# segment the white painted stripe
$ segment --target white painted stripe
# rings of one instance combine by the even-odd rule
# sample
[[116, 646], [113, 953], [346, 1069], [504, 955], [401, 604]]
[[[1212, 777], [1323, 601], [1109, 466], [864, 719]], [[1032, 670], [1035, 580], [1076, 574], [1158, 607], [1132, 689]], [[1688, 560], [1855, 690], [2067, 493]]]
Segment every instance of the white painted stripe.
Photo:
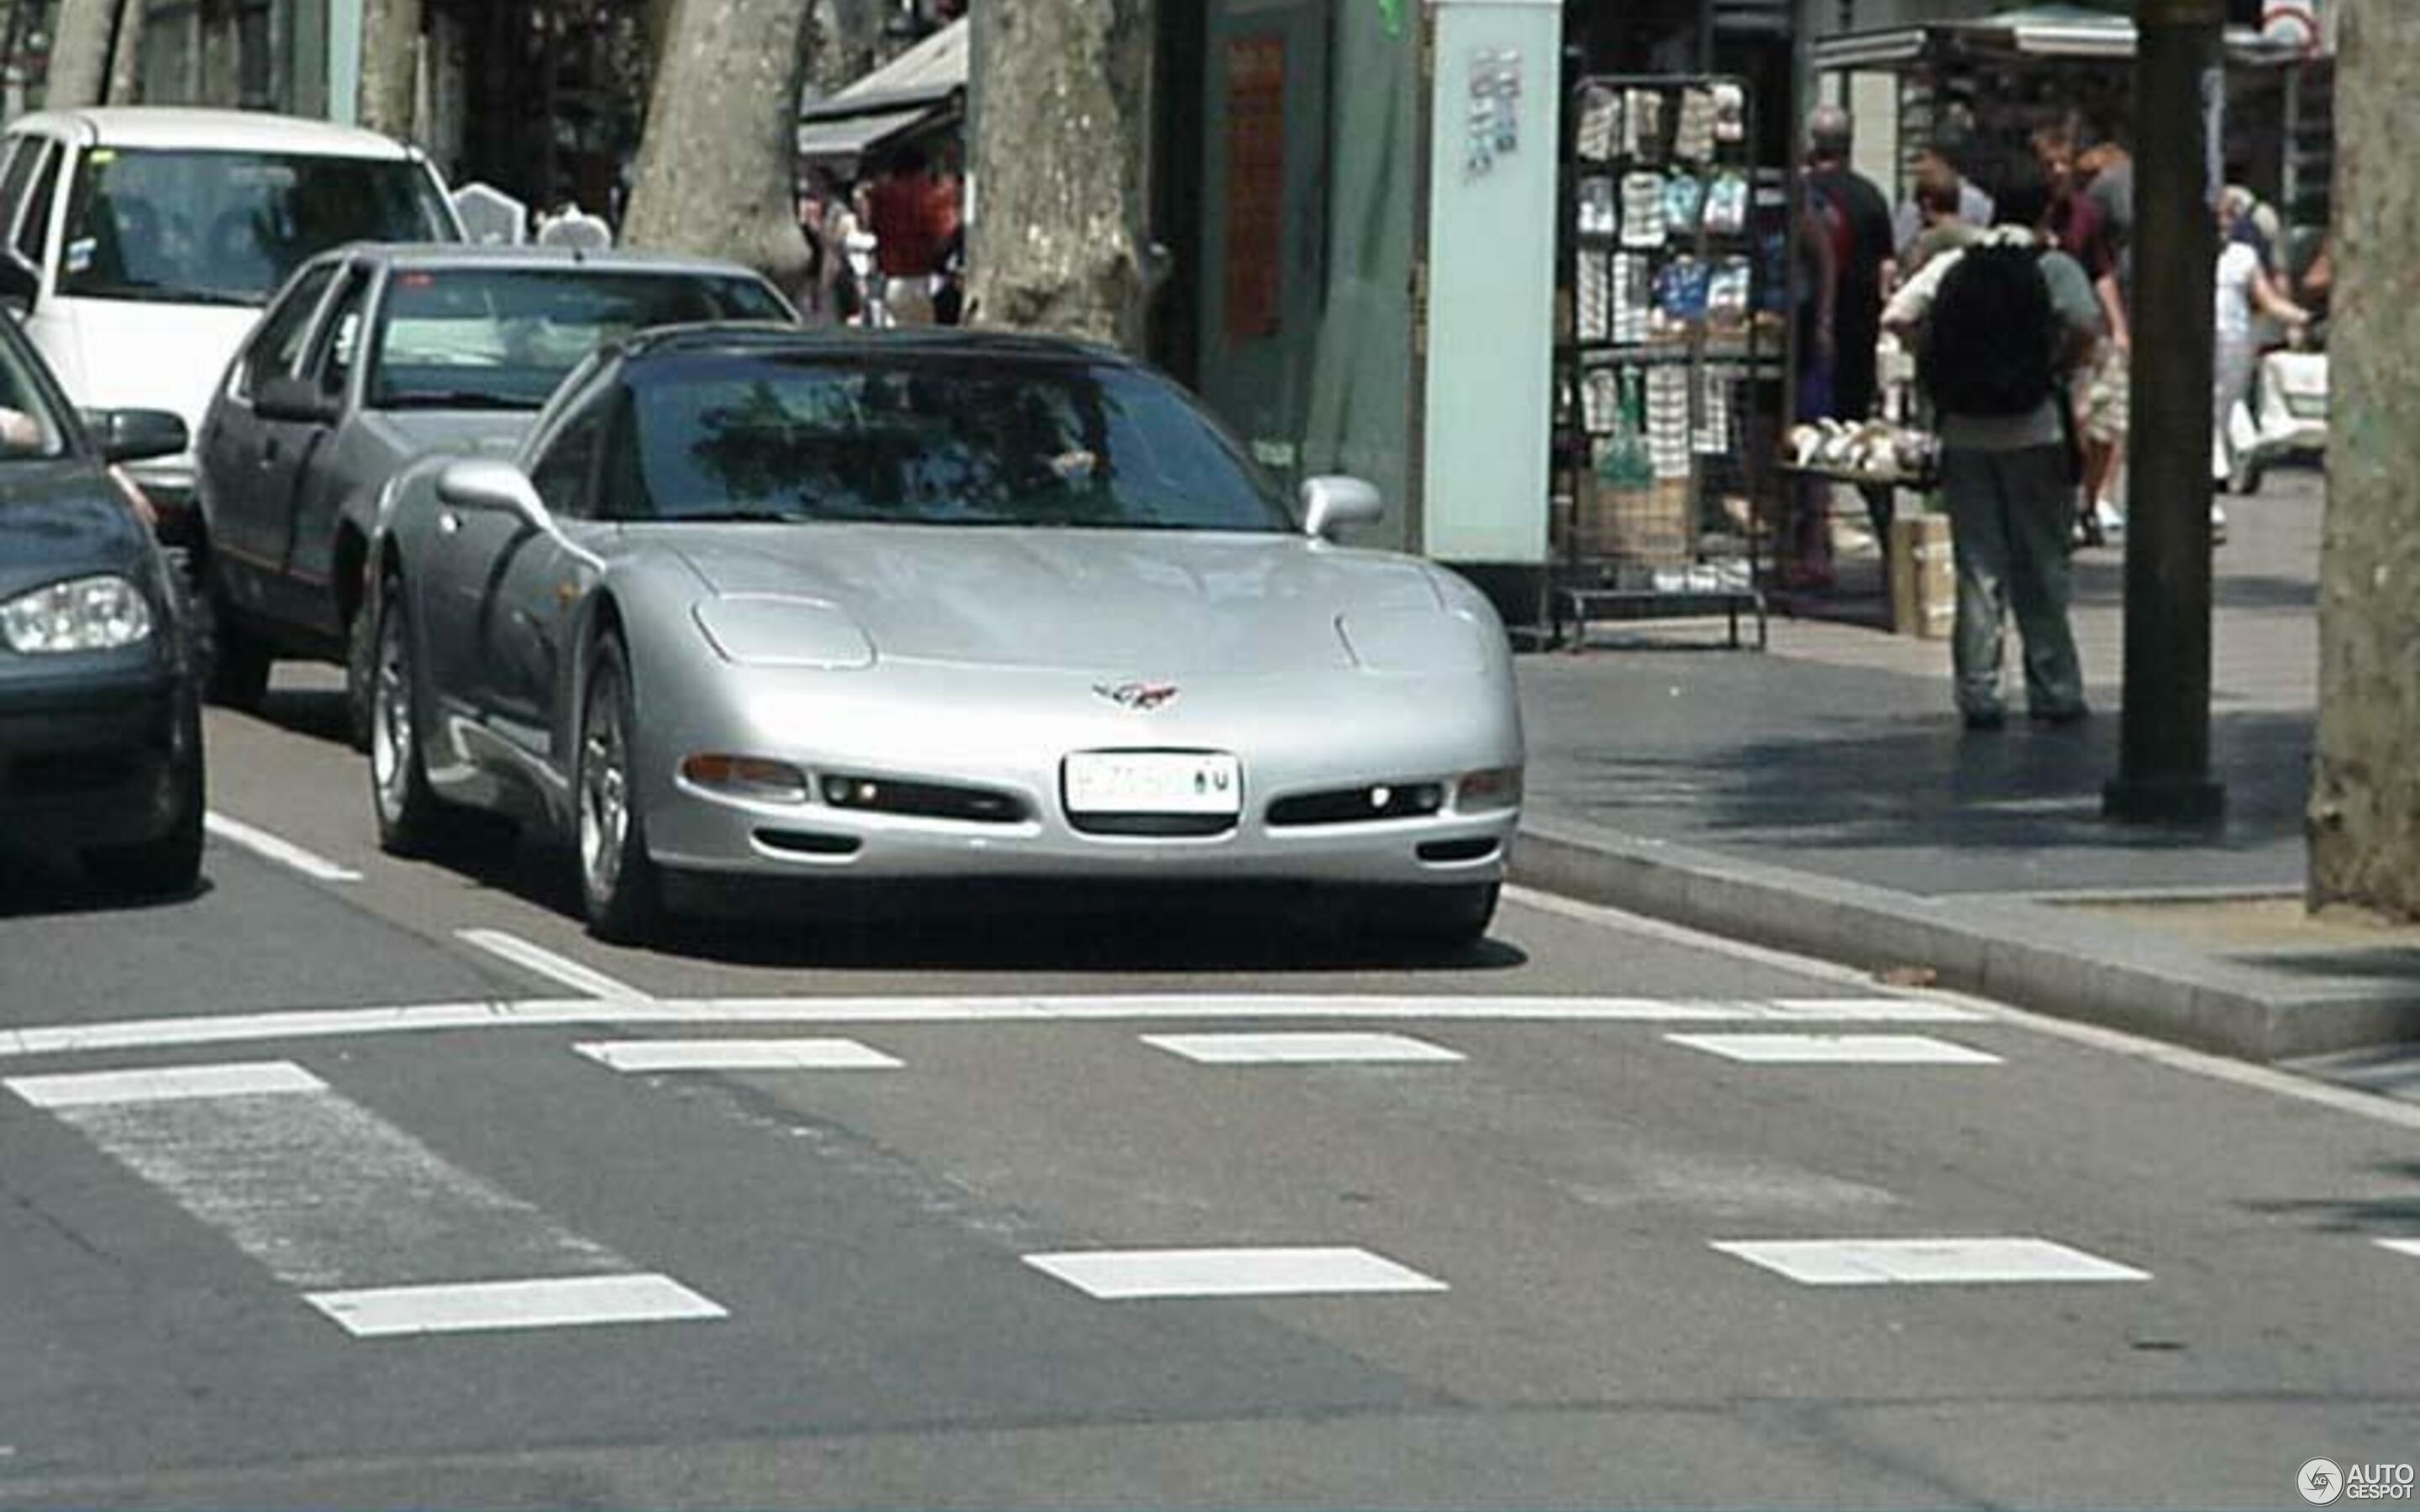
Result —
[[212, 810], [205, 816], [206, 830], [213, 836], [254, 852], [264, 858], [324, 881], [348, 882], [360, 880], [361, 873], [319, 856], [271, 833]]
[[1445, 1291], [1447, 1284], [1362, 1249], [1344, 1247], [1286, 1247], [1070, 1252], [1027, 1256], [1025, 1262], [1096, 1298], [1107, 1300]]
[[291, 1062], [271, 1061], [7, 1078], [0, 1085], [38, 1107], [50, 1108], [322, 1091], [326, 1084]]
[[2029, 1238], [1931, 1238], [1813, 1241], [1721, 1242], [1712, 1247], [1809, 1286], [1863, 1286], [1914, 1284], [1970, 1284], [2145, 1281], [2150, 1274], [2053, 1242]]
[[1989, 1023], [1989, 1016], [1949, 1003], [1905, 997], [1812, 997], [1776, 999], [1763, 1006], [1760, 1016], [1778, 1020], [1824, 1020], [1885, 1023]]
[[845, 1039], [799, 1039], [792, 1040], [654, 1040], [582, 1042], [573, 1046], [578, 1053], [621, 1072], [703, 1071], [899, 1069], [903, 1062], [856, 1041]]
[[2403, 1255], [2420, 1257], [2420, 1239], [2380, 1239], [2375, 1242], [2380, 1247]]
[[729, 1316], [719, 1304], [660, 1274], [621, 1274], [313, 1292], [305, 1299], [354, 1335], [367, 1337], [718, 1319]]
[[1385, 1033], [1299, 1033], [1165, 1035], [1144, 1035], [1143, 1042], [1199, 1063], [1218, 1065], [1270, 1064], [1459, 1062], [1466, 1057], [1450, 1049], [1409, 1037]]
[[1676, 1034], [1664, 1037], [1670, 1042], [1738, 1061], [1763, 1064], [1855, 1064], [1979, 1066], [2002, 1064], [2001, 1057], [1946, 1041], [1916, 1035], [1800, 1035], [1789, 1034], [1717, 1035]]
[[597, 998], [615, 1001], [646, 1001], [648, 995], [591, 967], [504, 932], [480, 928], [457, 931], [458, 937], [472, 946], [504, 959], [564, 986]]
[[48, 1110], [288, 1284], [308, 1290], [456, 1280], [466, 1274], [586, 1275], [632, 1272], [631, 1263], [564, 1228], [530, 1204], [456, 1165], [406, 1133], [324, 1087], [267, 1096], [225, 1096], [60, 1103]]
[[[1962, 1007], [1982, 1021], [2025, 1028], [2039, 1034], [2195, 1075], [2407, 1130], [2420, 1131], [2420, 1104], [2318, 1080], [2291, 1072], [2233, 1059], [2102, 1026], [2057, 1018], [1941, 988], [1908, 989], [1906, 999]], [[1620, 910], [1521, 887], [1506, 887], [1503, 896], [1516, 904], [1612, 931], [1638, 934], [1742, 961], [1762, 964], [1850, 988], [1872, 988], [1873, 975], [1812, 957], [1752, 945]]]

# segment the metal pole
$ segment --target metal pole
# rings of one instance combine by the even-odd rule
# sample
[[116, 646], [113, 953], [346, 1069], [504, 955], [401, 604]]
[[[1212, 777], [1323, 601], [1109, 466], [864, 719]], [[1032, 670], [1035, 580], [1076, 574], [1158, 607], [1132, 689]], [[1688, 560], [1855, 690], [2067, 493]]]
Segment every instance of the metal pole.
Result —
[[2216, 239], [2210, 108], [2224, 85], [2220, 56], [2226, 0], [2138, 0], [2135, 73], [2136, 239], [2129, 471], [2133, 481], [2125, 570], [2124, 687], [2119, 772], [2104, 790], [2103, 813], [2116, 821], [2208, 824], [2223, 815], [2224, 789], [2210, 778], [2211, 582], [2211, 455]]

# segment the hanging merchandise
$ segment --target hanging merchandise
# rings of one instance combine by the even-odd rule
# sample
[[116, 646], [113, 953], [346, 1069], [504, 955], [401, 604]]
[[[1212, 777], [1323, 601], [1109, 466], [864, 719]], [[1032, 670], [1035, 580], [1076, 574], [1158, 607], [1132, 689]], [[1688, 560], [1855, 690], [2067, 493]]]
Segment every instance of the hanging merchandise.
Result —
[[1705, 163], [1714, 157], [1717, 131], [1717, 111], [1715, 98], [1712, 90], [1693, 88], [1683, 91], [1673, 152], [1675, 158], [1688, 163]]
[[1599, 476], [1618, 488], [1637, 488], [1649, 486], [1655, 479], [1654, 466], [1646, 439], [1646, 405], [1641, 393], [1641, 373], [1636, 368], [1624, 368], [1621, 374], [1621, 396], [1617, 410], [1614, 433], [1599, 465]]
[[1660, 89], [1629, 89], [1623, 97], [1621, 155], [1643, 164], [1658, 164], [1665, 159], [1665, 95]]
[[1746, 92], [1742, 85], [1729, 81], [1716, 83], [1713, 87], [1715, 140], [1721, 144], [1738, 144], [1746, 140]]
[[1591, 435], [1601, 436], [1612, 434], [1619, 427], [1621, 405], [1618, 376], [1612, 369], [1601, 367], [1589, 371], [1583, 382], [1583, 427]]
[[1684, 365], [1668, 364], [1652, 369], [1647, 376], [1646, 427], [1648, 451], [1654, 478], [1659, 481], [1684, 481], [1692, 475], [1691, 372]]
[[1643, 255], [1625, 253], [1615, 255], [1613, 267], [1613, 295], [1609, 338], [1615, 345], [1639, 345], [1649, 340], [1652, 301], [1652, 267], [1651, 259]]
[[1701, 372], [1694, 450], [1701, 455], [1722, 455], [1733, 450], [1733, 411], [1745, 376], [1743, 369], [1728, 366], [1708, 366]]
[[1577, 229], [1580, 235], [1611, 237], [1618, 232], [1620, 222], [1617, 202], [1617, 183], [1610, 177], [1597, 176], [1581, 180], [1578, 191], [1578, 217]]
[[1701, 180], [1686, 173], [1677, 173], [1666, 181], [1663, 193], [1663, 210], [1668, 237], [1692, 235], [1700, 226], [1705, 200], [1705, 188]]
[[1753, 263], [1744, 255], [1724, 257], [1708, 281], [1705, 314], [1710, 339], [1737, 340], [1745, 335], [1750, 316], [1753, 286]]
[[1604, 342], [1613, 337], [1613, 255], [1603, 252], [1581, 253], [1578, 268], [1579, 276], [1575, 297], [1576, 338], [1582, 342]]
[[1651, 172], [1637, 172], [1624, 176], [1621, 182], [1621, 238], [1623, 247], [1648, 249], [1662, 247], [1667, 239], [1663, 176]]
[[1707, 232], [1725, 236], [1740, 234], [1747, 224], [1750, 204], [1750, 184], [1744, 175], [1730, 171], [1715, 177], [1706, 191], [1702, 224]]
[[1582, 92], [1575, 138], [1575, 154], [1582, 162], [1601, 163], [1615, 160], [1621, 148], [1621, 96], [1609, 88], [1592, 87]]

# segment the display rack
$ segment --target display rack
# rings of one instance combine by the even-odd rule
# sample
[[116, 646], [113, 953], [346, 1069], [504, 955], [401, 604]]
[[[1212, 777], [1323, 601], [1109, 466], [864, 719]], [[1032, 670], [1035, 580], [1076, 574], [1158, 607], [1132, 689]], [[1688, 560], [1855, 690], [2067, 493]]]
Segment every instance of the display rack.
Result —
[[1787, 374], [1781, 357], [1790, 185], [1782, 170], [1753, 162], [1756, 133], [1750, 88], [1737, 77], [1605, 75], [1580, 80], [1574, 92], [1563, 172], [1563, 301], [1558, 344], [1556, 552], [1549, 604], [1557, 640], [1575, 650], [1586, 646], [1592, 622], [1725, 614], [1736, 647], [1743, 615], [1753, 615], [1758, 647], [1766, 641], [1766, 605], [1759, 580], [1767, 533], [1763, 514]]

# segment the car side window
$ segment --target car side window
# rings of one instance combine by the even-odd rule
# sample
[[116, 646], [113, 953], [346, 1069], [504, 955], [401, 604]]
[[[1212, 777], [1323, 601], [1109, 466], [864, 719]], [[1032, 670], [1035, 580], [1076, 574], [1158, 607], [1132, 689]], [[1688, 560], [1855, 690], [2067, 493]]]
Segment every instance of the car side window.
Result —
[[592, 401], [560, 428], [533, 466], [531, 475], [534, 487], [551, 515], [576, 518], [587, 516], [590, 485], [612, 409], [606, 402]]
[[32, 176], [40, 157], [42, 147], [49, 145], [48, 138], [21, 133], [6, 139], [5, 158], [0, 158], [0, 229], [13, 232], [23, 209]]
[[264, 379], [292, 374], [309, 331], [310, 320], [334, 273], [334, 265], [324, 265], [308, 270], [278, 307], [266, 317], [238, 371], [239, 395], [248, 397]]
[[349, 269], [322, 324], [312, 363], [313, 375], [322, 393], [333, 397], [344, 394], [364, 344], [364, 327], [372, 275], [367, 268]]
[[15, 247], [28, 263], [39, 269], [42, 265], [53, 221], [53, 210], [65, 153], [57, 143], [42, 139], [30, 154], [39, 163], [18, 226]]

